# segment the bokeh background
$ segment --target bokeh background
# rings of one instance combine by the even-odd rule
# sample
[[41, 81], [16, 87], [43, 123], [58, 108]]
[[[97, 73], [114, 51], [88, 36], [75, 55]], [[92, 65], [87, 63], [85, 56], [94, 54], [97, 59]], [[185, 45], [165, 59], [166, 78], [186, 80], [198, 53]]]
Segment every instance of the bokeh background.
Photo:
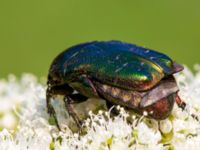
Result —
[[191, 68], [196, 63], [200, 63], [200, 51], [199, 47], [200, 39], [200, 0], [135, 0], [85, 0], [34, 0], [30, 1], [26, 0], [0, 0], [0, 77], [6, 77], [9, 73], [13, 73], [19, 75], [25, 72], [30, 72], [40, 76], [46, 76], [50, 64], [53, 58], [64, 49], [72, 45], [83, 42], [95, 40], [112, 40], [112, 39], [125, 41], [160, 51], [167, 54], [178, 62], [187, 65]]

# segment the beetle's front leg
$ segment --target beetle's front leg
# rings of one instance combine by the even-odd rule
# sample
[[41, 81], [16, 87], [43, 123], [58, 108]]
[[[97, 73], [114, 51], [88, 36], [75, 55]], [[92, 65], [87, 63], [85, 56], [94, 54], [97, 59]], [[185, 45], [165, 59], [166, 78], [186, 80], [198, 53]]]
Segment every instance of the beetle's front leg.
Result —
[[47, 92], [46, 99], [47, 111], [50, 116], [50, 119], [52, 116], [58, 129], [61, 130], [60, 125], [59, 127], [58, 121], [56, 115], [56, 113], [51, 103], [51, 97], [52, 97], [49, 90], [47, 88], [47, 90], [46, 94]]
[[51, 118], [52, 116], [58, 129], [61, 130], [60, 126], [59, 125], [56, 115], [56, 113], [51, 103], [51, 98], [55, 95], [68, 95], [72, 93], [73, 91], [73, 89], [66, 84], [57, 86], [53, 86], [53, 87], [49, 84], [47, 82], [48, 86], [46, 92], [46, 98], [47, 110]]

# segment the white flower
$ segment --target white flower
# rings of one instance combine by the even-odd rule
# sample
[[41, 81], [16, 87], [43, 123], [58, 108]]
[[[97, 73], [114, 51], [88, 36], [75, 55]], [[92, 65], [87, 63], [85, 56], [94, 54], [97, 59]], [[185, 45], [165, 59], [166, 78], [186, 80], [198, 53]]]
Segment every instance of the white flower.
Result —
[[[130, 116], [122, 107], [118, 106], [117, 108], [120, 112], [118, 116], [110, 117], [110, 111], [101, 110], [98, 114], [89, 113], [89, 119], [85, 120], [84, 127], [88, 130], [84, 135], [80, 135], [71, 131], [70, 128], [74, 126], [73, 120], [69, 116], [60, 97], [57, 98], [52, 102], [55, 108], [62, 131], [60, 133], [55, 126], [48, 124], [49, 115], [47, 113], [45, 97], [45, 85], [41, 84], [36, 77], [30, 74], [23, 74], [19, 81], [14, 75], [9, 75], [7, 80], [4, 79], [0, 80], [0, 102], [1, 106], [0, 111], [0, 129], [3, 129], [0, 133], [0, 150], [23, 150], [27, 149], [34, 150], [46, 150], [50, 149], [61, 150], [120, 150], [136, 149], [139, 150], [150, 149], [152, 150], [175, 149], [191, 150], [200, 148], [200, 122], [193, 118], [191, 115], [200, 116], [200, 69], [199, 65], [195, 65], [196, 72], [195, 76], [186, 66], [182, 73], [176, 74], [177, 82], [180, 88], [179, 96], [188, 104], [186, 111], [183, 111], [175, 105], [173, 109], [171, 117], [163, 121], [159, 122], [153, 120], [147, 119], [143, 116], [139, 118], [135, 116]], [[93, 108], [94, 105], [105, 109], [105, 101], [97, 99], [90, 99], [86, 102], [75, 106], [78, 110], [82, 108]], [[87, 114], [89, 110], [84, 109], [77, 113]], [[132, 123], [127, 123], [127, 116], [133, 119]]]

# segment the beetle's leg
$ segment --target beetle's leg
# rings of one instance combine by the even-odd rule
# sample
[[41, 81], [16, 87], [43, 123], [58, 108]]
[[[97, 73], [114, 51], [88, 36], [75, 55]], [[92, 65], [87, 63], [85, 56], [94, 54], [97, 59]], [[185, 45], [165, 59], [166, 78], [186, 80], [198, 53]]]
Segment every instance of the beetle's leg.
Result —
[[[179, 107], [183, 110], [185, 110], [185, 109], [187, 105], [184, 101], [183, 102], [177, 94], [176, 98], [176, 102], [178, 106]], [[190, 115], [196, 120], [199, 121], [199, 117], [197, 115], [193, 114]]]
[[178, 106], [179, 107], [183, 110], [185, 110], [186, 104], [185, 102], [181, 100], [179, 96], [177, 94], [176, 98], [176, 102]]
[[52, 116], [55, 121], [56, 125], [59, 130], [61, 130], [60, 125], [59, 127], [58, 121], [56, 115], [56, 113], [51, 103], [51, 97], [52, 97], [49, 90], [48, 88], [46, 94], [46, 99], [47, 111], [51, 118]]
[[55, 109], [53, 107], [51, 103], [51, 99], [53, 95], [59, 95], [57, 94], [64, 95], [68, 95], [72, 93], [73, 91], [73, 89], [66, 84], [57, 86], [55, 86], [51, 87], [47, 82], [48, 86], [48, 87], [46, 91], [46, 97], [47, 111], [49, 114], [51, 118], [52, 116], [58, 129], [61, 130], [61, 129], [58, 122], [56, 115]]
[[90, 87], [91, 88], [94, 95], [98, 96], [97, 90], [96, 89], [93, 83], [90, 78], [86, 75], [83, 75], [79, 77], [79, 80]]
[[87, 97], [84, 96], [79, 94], [74, 94], [72, 95], [68, 95], [64, 97], [64, 100], [65, 106], [70, 116], [72, 116], [72, 117], [77, 125], [79, 129], [80, 127], [81, 129], [82, 122], [80, 118], [78, 116], [74, 110], [73, 106], [72, 105], [72, 104], [77, 103], [79, 103], [87, 100]]

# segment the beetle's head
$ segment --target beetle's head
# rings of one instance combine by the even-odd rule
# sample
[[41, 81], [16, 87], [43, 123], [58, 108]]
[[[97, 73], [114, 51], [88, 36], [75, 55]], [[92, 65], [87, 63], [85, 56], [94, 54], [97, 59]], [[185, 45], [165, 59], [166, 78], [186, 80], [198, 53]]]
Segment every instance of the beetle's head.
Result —
[[50, 87], [57, 86], [63, 84], [62, 78], [63, 79], [60, 70], [59, 72], [60, 69], [58, 65], [54, 64], [52, 64], [49, 70], [48, 78], [47, 85]]
[[48, 79], [47, 84], [48, 86], [52, 87], [58, 84], [58, 78], [56, 78], [50, 75], [48, 75]]

